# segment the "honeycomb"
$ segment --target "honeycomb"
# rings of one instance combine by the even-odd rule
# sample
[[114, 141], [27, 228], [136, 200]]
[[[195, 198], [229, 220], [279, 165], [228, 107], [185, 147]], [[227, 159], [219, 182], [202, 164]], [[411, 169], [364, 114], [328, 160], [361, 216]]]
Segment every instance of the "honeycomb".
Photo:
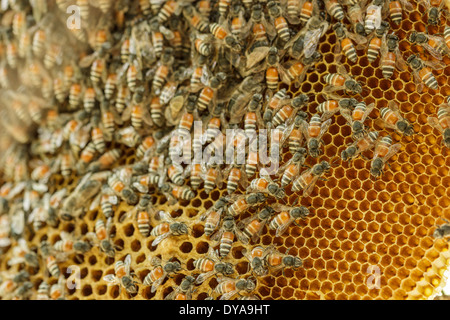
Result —
[[[311, 209], [311, 215], [297, 225], [293, 225], [280, 237], [265, 227], [260, 239], [261, 246], [273, 245], [281, 252], [299, 256], [303, 261], [303, 267], [296, 270], [287, 268], [281, 273], [259, 277], [254, 293], [262, 300], [343, 299], [431, 299], [441, 290], [446, 281], [445, 271], [449, 264], [450, 254], [446, 240], [436, 240], [431, 236], [436, 226], [443, 223], [441, 216], [450, 219], [450, 151], [440, 144], [441, 134], [427, 124], [427, 116], [436, 114], [437, 107], [450, 95], [450, 87], [448, 81], [449, 67], [434, 72], [440, 88], [435, 91], [425, 88], [423, 92], [417, 92], [410, 70], [395, 73], [389, 81], [383, 78], [378, 60], [369, 64], [365, 49], [357, 50], [358, 58], [356, 64], [344, 59], [344, 65], [352, 76], [364, 86], [364, 102], [377, 104], [367, 122], [368, 126], [380, 131], [381, 136], [390, 134], [395, 142], [402, 143], [402, 148], [390, 161], [382, 177], [376, 180], [370, 177], [370, 161], [359, 157], [350, 164], [342, 162], [333, 165], [325, 181], [318, 181], [311, 196], [301, 198], [300, 203]], [[209, 195], [202, 189], [198, 190], [194, 199], [169, 205], [166, 198], [157, 192], [153, 194], [153, 204], [157, 209], [169, 212], [173, 217], [187, 222], [191, 226], [189, 234], [167, 239], [156, 247], [152, 246], [153, 237], [143, 237], [138, 231], [136, 221], [126, 215], [133, 208], [124, 202], [116, 206], [113, 221], [113, 243], [119, 247], [114, 258], [108, 257], [96, 247], [83, 255], [73, 255], [58, 266], [67, 279], [70, 274], [68, 267], [75, 265], [81, 269], [81, 288], [66, 290], [66, 299], [163, 299], [179, 285], [185, 276], [196, 272], [193, 261], [202, 257], [214, 243], [204, 235], [204, 224], [198, 220], [201, 214], [214, 205], [219, 198], [226, 195], [226, 188], [216, 188]], [[307, 75], [299, 88], [289, 87], [289, 94], [311, 93], [311, 99], [305, 111], [314, 115], [317, 105], [326, 100], [320, 95], [325, 85], [322, 75], [336, 72], [334, 50], [337, 39], [332, 29], [323, 36], [318, 48], [323, 57]], [[83, 237], [94, 230], [95, 221], [102, 216], [100, 207], [86, 212], [82, 218], [71, 222], [61, 221], [58, 228], [45, 227], [35, 233], [29, 232], [26, 239], [30, 248], [38, 248], [41, 241], [47, 240], [52, 244], [61, 239], [61, 230]], [[328, 132], [324, 136], [324, 154], [314, 161], [309, 156], [306, 164], [312, 165], [323, 160], [332, 161], [351, 141], [351, 130], [342, 116], [335, 116]], [[415, 1], [411, 1], [415, 10], [406, 15], [398, 27], [391, 23], [391, 27], [401, 40], [399, 46], [403, 56], [423, 50], [407, 41], [410, 30], [425, 32], [426, 24], [422, 12]], [[379, 110], [392, 100], [397, 101], [405, 118], [414, 125], [415, 134], [408, 138], [378, 125]], [[183, 271], [166, 279], [155, 293], [141, 283], [152, 268], [148, 260], [155, 255], [166, 261], [173, 258], [182, 263]], [[131, 270], [136, 275], [138, 290], [137, 294], [130, 294], [116, 285], [110, 286], [103, 280], [104, 276], [114, 273], [114, 263], [131, 254]], [[243, 249], [250, 250], [255, 246], [235, 242], [226, 261], [235, 265], [235, 276], [251, 277], [249, 264], [243, 253]], [[58, 279], [47, 276], [45, 262], [41, 260], [39, 269], [29, 269], [34, 290], [31, 299], [35, 299], [40, 284], [44, 279], [52, 286]], [[72, 191], [80, 177], [73, 174], [69, 177], [53, 176], [49, 182], [50, 192], [66, 187]], [[193, 299], [204, 300], [219, 283], [214, 276], [195, 288]], [[10, 247], [0, 257], [0, 271], [18, 272], [24, 265], [9, 266], [7, 262], [13, 255]], [[116, 165], [132, 164], [136, 160], [135, 149], [119, 145], [124, 153]], [[380, 271], [380, 288], [369, 288], [367, 282], [375, 265]], [[287, 190], [287, 204], [293, 204], [300, 195]], [[260, 208], [252, 208], [239, 217], [238, 221], [256, 213]], [[444, 24], [438, 27], [428, 26], [429, 33], [442, 33]], [[287, 152], [282, 157], [285, 162], [291, 156]], [[446, 56], [443, 61], [448, 65], [450, 59]]]

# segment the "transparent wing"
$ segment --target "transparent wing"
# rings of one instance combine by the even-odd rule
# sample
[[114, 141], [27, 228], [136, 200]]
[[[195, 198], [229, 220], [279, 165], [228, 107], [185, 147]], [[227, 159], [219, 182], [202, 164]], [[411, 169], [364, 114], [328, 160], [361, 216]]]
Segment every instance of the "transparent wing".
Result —
[[[292, 223], [294, 220], [295, 219], [291, 218], [283, 224], [278, 227], [276, 231], [276, 236], [281, 236], [287, 229]], [[306, 190], [305, 191], [306, 193]]]
[[320, 132], [318, 138], [320, 140], [324, 133], [327, 132], [332, 122], [332, 119], [330, 119], [326, 120], [326, 121], [322, 123]]
[[383, 162], [386, 162], [401, 149], [401, 144], [399, 143], [392, 145], [389, 149], [388, 153], [383, 157]]
[[158, 236], [159, 237], [156, 237], [152, 243], [152, 246], [156, 246], [165, 239], [169, 237], [172, 234], [169, 232], [167, 232], [163, 234]]
[[306, 187], [303, 192], [303, 196], [305, 197], [308, 197], [312, 192], [317, 181], [319, 177], [318, 175], [317, 175], [313, 177], [311, 181]]
[[117, 283], [117, 280], [115, 275], [113, 274], [109, 274], [103, 277], [103, 279], [104, 281], [108, 282], [108, 285], [113, 285]]
[[246, 69], [250, 69], [267, 57], [268, 51], [269, 53], [270, 48], [269, 46], [265, 46], [263, 47], [259, 47], [255, 48], [252, 52], [247, 55], [246, 68]]
[[204, 273], [202, 273], [197, 277], [195, 282], [196, 284], [200, 284], [204, 282], [205, 280], [209, 278], [215, 274], [215, 271], [214, 270]]
[[303, 48], [305, 58], [308, 58], [312, 56], [316, 50], [318, 46], [320, 37], [322, 36], [322, 28], [316, 28], [318, 29], [311, 30], [306, 32], [304, 42], [304, 50]]
[[155, 292], [162, 283], [166, 277], [167, 275], [165, 271], [162, 276], [153, 282], [152, 286], [151, 287], [151, 291], [152, 293]]
[[[361, 122], [364, 122], [365, 120], [370, 114], [374, 108], [375, 107], [375, 103], [371, 103], [370, 105], [366, 107], [366, 110], [363, 115], [361, 119]], [[342, 115], [342, 112], [345, 110], [342, 110], [341, 113]]]
[[441, 133], [445, 132], [444, 131], [443, 127], [441, 126], [437, 117], [428, 117], [428, 124], [439, 131]]

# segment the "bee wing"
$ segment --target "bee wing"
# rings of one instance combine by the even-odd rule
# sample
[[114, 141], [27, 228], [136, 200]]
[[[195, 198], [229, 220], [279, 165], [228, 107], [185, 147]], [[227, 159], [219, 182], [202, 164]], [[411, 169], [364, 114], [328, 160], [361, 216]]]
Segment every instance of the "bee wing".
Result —
[[390, 102], [389, 100], [388, 106], [400, 120], [404, 120], [403, 116], [400, 113], [399, 107], [397, 103], [392, 100]]
[[103, 277], [104, 282], [105, 280], [108, 284], [109, 285], [113, 285], [117, 283], [117, 280], [115, 275], [113, 274], [109, 274]]
[[159, 237], [156, 237], [152, 243], [153, 248], [155, 246], [156, 246], [165, 239], [169, 237], [172, 234], [169, 232], [167, 232], [163, 234], [158, 236]]
[[196, 284], [200, 284], [204, 282], [207, 279], [215, 274], [215, 270], [213, 270], [208, 272], [202, 273], [197, 277], [195, 282]]
[[80, 60], [79, 64], [81, 68], [86, 68], [92, 65], [93, 61], [94, 62], [98, 55], [97, 53], [93, 53], [93, 54], [84, 57]]
[[400, 1], [402, 5], [404, 10], [409, 11], [415, 10], [414, 9], [414, 8], [412, 4], [407, 0], [400, 0]]
[[441, 133], [445, 132], [439, 121], [437, 117], [431, 117], [431, 116], [427, 118], [428, 122], [429, 125], [436, 129]]
[[[362, 122], [366, 121], [365, 120], [370, 114], [375, 107], [375, 103], [371, 103], [370, 105], [366, 107], [366, 110], [363, 115], [361, 119]], [[342, 111], [341, 112], [342, 114]]]
[[[430, 61], [426, 61], [422, 60], [424, 64], [430, 68], [435, 70], [439, 70], [445, 68], [446, 66], [446, 64], [442, 61], [436, 61], [434, 60]], [[446, 46], [445, 43], [444, 45]], [[440, 60], [439, 58], [438, 60]]]
[[353, 119], [352, 116], [351, 111], [347, 109], [343, 109], [342, 111], [341, 109], [341, 114], [346, 120], [351, 127], [353, 123]]
[[269, 46], [265, 46], [263, 47], [258, 47], [251, 51], [246, 57], [246, 68], [247, 70], [253, 68], [257, 64], [267, 57], [268, 51], [269, 53], [270, 48]]
[[19, 210], [12, 216], [11, 221], [11, 229], [16, 235], [20, 235], [23, 233], [25, 226], [25, 214], [23, 210]]
[[321, 129], [318, 137], [319, 141], [320, 139], [323, 135], [326, 131], [327, 132], [332, 122], [332, 119], [329, 119], [327, 120], [321, 124]]
[[401, 144], [399, 143], [392, 145], [387, 153], [383, 158], [383, 162], [386, 162], [401, 149]]
[[266, 20], [265, 18], [261, 18], [263, 19], [261, 21], [266, 30], [266, 32], [270, 39], [272, 40], [276, 37], [277, 33], [277, 31], [274, 25]]
[[316, 29], [308, 31], [305, 33], [304, 46], [303, 50], [305, 58], [308, 58], [312, 56], [318, 47], [319, 41], [322, 35], [322, 27]]
[[110, 234], [111, 229], [113, 225], [113, 221], [111, 216], [110, 218], [107, 219], [105, 227], [108, 235]]
[[158, 215], [160, 220], [165, 222], [169, 222], [169, 223], [174, 221], [171, 215], [169, 215], [171, 214], [165, 211], [161, 210], [159, 212], [158, 210]]
[[306, 141], [309, 141], [310, 139], [308, 128], [309, 128], [309, 123], [304, 120], [302, 120], [300, 126], [300, 128], [304, 137], [306, 138]]
[[215, 242], [219, 240], [221, 237], [224, 231], [221, 229], [217, 231], [211, 235], [210, 236], [210, 240]]
[[[440, 52], [439, 52], [434, 48], [427, 43], [422, 43], [421, 46], [429, 52], [435, 59], [442, 60], [443, 57], [442, 56]], [[430, 35], [429, 37], [431, 37]]]
[[130, 274], [131, 259], [131, 255], [129, 253], [125, 258], [124, 263], [127, 276], [128, 275]]
[[279, 226], [276, 230], [276, 235], [277, 237], [282, 235], [286, 230], [292, 223], [295, 219], [291, 218], [289, 218], [289, 220], [285, 223]]
[[306, 187], [303, 192], [303, 197], [308, 197], [312, 192], [317, 181], [319, 177], [318, 175], [317, 175], [313, 177], [311, 181]]

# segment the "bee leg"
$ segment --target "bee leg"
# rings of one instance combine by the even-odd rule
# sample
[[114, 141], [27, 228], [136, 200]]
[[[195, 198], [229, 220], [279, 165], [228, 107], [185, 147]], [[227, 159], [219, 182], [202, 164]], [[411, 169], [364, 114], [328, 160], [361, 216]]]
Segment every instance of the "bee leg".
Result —
[[361, 154], [361, 156], [364, 160], [369, 161], [370, 159], [365, 156]]
[[321, 177], [320, 177], [317, 179], [324, 181], [328, 181], [329, 179]]

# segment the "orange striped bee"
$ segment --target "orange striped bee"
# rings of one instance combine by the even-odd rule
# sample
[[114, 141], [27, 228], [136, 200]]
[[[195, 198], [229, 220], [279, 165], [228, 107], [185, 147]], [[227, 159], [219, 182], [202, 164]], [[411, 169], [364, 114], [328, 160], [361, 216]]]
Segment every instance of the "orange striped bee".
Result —
[[162, 23], [166, 21], [179, 9], [179, 5], [177, 1], [171, 0], [167, 0], [164, 4], [159, 11], [157, 16], [159, 21], [157, 22]]
[[281, 270], [282, 270], [284, 276], [284, 268], [292, 268], [295, 270], [303, 266], [303, 260], [298, 257], [292, 256], [294, 255], [283, 254], [276, 250], [274, 246], [270, 244], [265, 250], [264, 257], [265, 255], [265, 262], [268, 268], [271, 273], [275, 274]]
[[280, 76], [283, 83], [290, 85], [293, 83], [297, 89], [303, 81], [306, 74], [309, 69], [321, 58], [321, 54], [319, 52], [315, 51], [312, 56], [308, 58], [304, 58], [298, 61], [291, 61], [287, 62], [285, 66], [279, 68]]
[[[448, 148], [450, 148], [450, 109], [447, 102], [447, 105], [443, 105], [439, 107], [437, 113], [437, 117], [428, 117], [428, 122], [432, 127], [436, 129], [442, 134], [443, 138], [443, 144]], [[447, 101], [449, 100], [447, 97]]]
[[379, 28], [382, 18], [386, 13], [387, 6], [386, 8], [385, 4], [388, 2], [385, 0], [372, 0], [370, 4], [366, 7], [366, 13], [364, 25], [365, 31], [367, 35], [369, 34], [376, 29]]
[[88, 171], [96, 172], [99, 171], [109, 169], [115, 162], [119, 160], [120, 156], [122, 155], [122, 151], [119, 149], [115, 148], [107, 151], [100, 156], [96, 161], [90, 163], [88, 167]]
[[214, 233], [214, 232], [220, 224], [222, 215], [227, 209], [228, 202], [228, 198], [224, 197], [218, 199], [218, 201], [210, 208], [200, 216], [199, 221], [205, 221], [204, 232], [206, 236], [209, 236]]
[[407, 0], [390, 0], [389, 5], [389, 12], [391, 20], [397, 25], [401, 23], [403, 10], [410, 11], [414, 9], [411, 3]]
[[250, 182], [250, 186], [247, 189], [247, 193], [254, 192], [261, 192], [266, 193], [278, 199], [282, 199], [285, 195], [284, 189], [279, 187], [270, 177], [270, 176], [265, 169], [261, 169], [259, 178], [254, 179]]
[[447, 48], [449, 48], [450, 50], [450, 26], [446, 26], [444, 30], [444, 40], [447, 46]]
[[401, 149], [401, 144], [399, 143], [392, 145], [392, 138], [389, 136], [385, 136], [379, 141], [375, 147], [373, 158], [371, 163], [371, 167], [370, 171], [372, 176], [376, 178], [382, 175], [384, 166], [387, 161], [395, 154]]
[[362, 92], [362, 88], [361, 84], [351, 77], [348, 73], [343, 65], [339, 65], [337, 69], [337, 73], [329, 73], [324, 76], [324, 80], [327, 85], [323, 90], [328, 93], [336, 91], [343, 90], [347, 93], [352, 94], [359, 94]]
[[202, 175], [204, 183], [204, 188], [206, 193], [208, 194], [214, 189], [216, 185], [220, 188], [221, 188], [222, 184], [222, 178], [221, 169], [216, 164], [212, 165], [208, 164], [202, 168]]
[[437, 90], [439, 87], [438, 83], [435, 77], [432, 72], [432, 69], [440, 69], [445, 67], [445, 64], [441, 61], [426, 61], [422, 60], [419, 56], [411, 55], [407, 58], [407, 62], [410, 66], [412, 70], [415, 83], [416, 83], [418, 92], [422, 92], [424, 85], [433, 90]]
[[382, 69], [382, 74], [385, 79], [389, 79], [393, 74], [396, 67], [401, 71], [407, 70], [407, 66], [402, 56], [398, 47], [399, 38], [393, 34], [388, 34], [383, 40], [382, 45], [380, 50], [381, 52], [381, 56], [380, 65]]
[[203, 18], [192, 5], [188, 5], [183, 8], [183, 12], [182, 12], [184, 17], [189, 23], [192, 27], [202, 33], [206, 33], [207, 32], [209, 27], [208, 23], [209, 21]]
[[151, 293], [155, 292], [160, 286], [166, 278], [172, 274], [178, 273], [181, 269], [181, 264], [177, 261], [172, 262], [170, 260], [164, 263], [164, 266], [161, 259], [157, 257], [150, 258], [150, 264], [155, 267], [150, 272], [144, 279], [143, 282], [144, 285], [149, 286], [151, 285]]
[[379, 134], [377, 131], [371, 131], [366, 134], [359, 139], [350, 144], [346, 149], [341, 152], [341, 157], [343, 161], [350, 161], [365, 151], [372, 149], [377, 143]]
[[331, 166], [327, 161], [323, 161], [313, 166], [313, 167], [302, 172], [298, 178], [293, 182], [292, 191], [298, 191], [303, 190], [303, 196], [305, 197], [309, 196], [312, 192], [317, 181], [322, 175], [329, 171]]
[[198, 269], [201, 273], [197, 278], [195, 282], [196, 284], [200, 284], [212, 276], [219, 274], [221, 274], [226, 276], [230, 275], [234, 273], [234, 268], [232, 264], [225, 262], [221, 262], [216, 251], [211, 247], [210, 247], [204, 258], [196, 259], [193, 263], [195, 268]]
[[219, 283], [214, 290], [217, 294], [221, 295], [220, 300], [230, 300], [232, 297], [241, 292], [250, 293], [256, 288], [256, 280], [252, 277], [245, 279], [235, 279], [227, 277], [220, 277], [217, 279]]
[[356, 63], [357, 59], [357, 54], [355, 46], [352, 41], [352, 40], [356, 42], [358, 49], [360, 45], [366, 44], [367, 40], [366, 38], [358, 34], [353, 33], [348, 31], [342, 23], [339, 22], [333, 25], [333, 30], [335, 30], [338, 40], [334, 50], [335, 55], [337, 56], [336, 60], [339, 62], [341, 59], [343, 53], [351, 62]]
[[250, 263], [250, 265], [252, 272], [253, 273], [257, 276], [264, 276], [268, 273], [268, 269], [266, 267], [266, 255], [270, 252], [266, 249], [265, 249], [261, 246], [256, 246], [249, 252], [244, 248], [242, 251], [243, 256], [247, 258], [247, 259]]
[[227, 256], [230, 251], [235, 240], [236, 234], [240, 230], [237, 230], [235, 221], [232, 215], [225, 215], [222, 222], [220, 229], [210, 236], [210, 240], [215, 241], [219, 248], [219, 255], [223, 258]]
[[224, 171], [224, 176], [228, 176], [227, 181], [227, 193], [230, 195], [234, 193], [237, 189], [240, 184], [243, 188], [247, 188], [249, 182], [247, 177], [243, 166], [242, 165], [232, 164]]
[[182, 281], [180, 285], [175, 290], [168, 294], [165, 298], [165, 300], [191, 300], [192, 298], [193, 287], [195, 283], [195, 278], [191, 276], [186, 276]]
[[400, 133], [406, 136], [410, 136], [410, 135], [414, 134], [414, 129], [412, 125], [405, 119], [400, 114], [398, 105], [394, 101], [390, 101], [387, 107], [382, 108], [380, 111], [381, 118], [385, 125], [389, 128], [397, 130]]
[[304, 219], [310, 214], [309, 210], [305, 206], [295, 207], [290, 207], [282, 205], [276, 204], [273, 207], [274, 211], [279, 212], [271, 221], [269, 225], [269, 229], [276, 230], [276, 236], [281, 236], [287, 229], [287, 228], [299, 218]]
[[109, 286], [110, 285], [117, 285], [123, 286], [128, 293], [137, 293], [137, 287], [134, 280], [132, 278], [130, 271], [131, 259], [131, 255], [128, 254], [123, 261], [119, 260], [115, 262], [114, 269], [114, 274], [109, 274], [103, 277], [103, 280], [107, 282]]
[[157, 67], [152, 83], [152, 90], [154, 90], [155, 94], [159, 96], [162, 86], [163, 86], [171, 71], [171, 66], [174, 61], [173, 52], [173, 48], [165, 48], [162, 53], [161, 57], [157, 65]]
[[319, 156], [322, 151], [320, 149], [323, 134], [327, 132], [331, 124], [331, 119], [325, 120], [327, 121], [322, 121], [320, 116], [316, 114], [317, 115], [313, 115], [309, 123], [306, 121], [302, 121], [301, 128], [303, 134], [306, 139], [307, 146], [309, 155], [315, 158]]
[[386, 21], [382, 21], [380, 27], [375, 30], [375, 33], [371, 40], [369, 41], [367, 55], [369, 62], [374, 62], [378, 56], [382, 47], [386, 40], [386, 34], [389, 29], [389, 25]]
[[425, 8], [427, 12], [428, 17], [427, 21], [429, 25], [433, 25], [434, 26], [438, 25], [441, 21], [441, 12], [444, 11], [444, 6], [446, 1], [442, 0], [420, 0], [419, 3], [423, 5]]
[[161, 222], [151, 230], [150, 235], [155, 238], [152, 242], [152, 246], [156, 246], [164, 240], [170, 237], [184, 235], [188, 233], [188, 227], [185, 222], [179, 222], [172, 218], [168, 212], [162, 211], [158, 211], [157, 215]]
[[236, 216], [240, 214], [249, 208], [249, 207], [257, 205], [262, 203], [266, 201], [266, 197], [263, 192], [259, 192], [255, 193], [251, 193], [246, 195], [243, 195], [231, 196], [230, 200], [233, 200], [232, 204], [228, 208], [228, 213], [233, 216]]
[[375, 107], [375, 104], [373, 103], [367, 106], [365, 102], [360, 102], [356, 104], [356, 105], [353, 111], [346, 109], [342, 110], [341, 114], [347, 121], [351, 127], [352, 131], [352, 136], [355, 141], [359, 139], [366, 134], [364, 123], [365, 120]]
[[450, 55], [450, 50], [447, 46], [445, 42], [445, 38], [438, 36], [434, 35], [430, 35], [426, 33], [422, 32], [413, 31], [409, 37], [409, 41], [413, 44], [417, 44], [421, 46], [431, 54], [434, 58], [438, 60], [442, 60], [444, 55]]
[[310, 58], [316, 53], [319, 42], [322, 37], [326, 32], [329, 28], [328, 22], [317, 16], [315, 16], [308, 20], [307, 24], [284, 46], [284, 49], [287, 49], [290, 56], [295, 59], [306, 58]]
[[324, 95], [328, 100], [319, 104], [317, 107], [317, 112], [322, 113], [321, 120], [325, 121], [331, 118], [335, 114], [340, 111], [345, 110], [353, 110], [358, 103], [358, 101], [354, 98], [342, 98], [334, 94], [330, 94], [328, 95]]
[[112, 217], [107, 219], [106, 224], [103, 219], [98, 219], [95, 224], [94, 232], [87, 233], [86, 235], [90, 242], [100, 248], [100, 250], [110, 257], [114, 257], [116, 252], [117, 246], [112, 242], [111, 237], [111, 229], [113, 225], [112, 222]]
[[285, 43], [289, 41], [290, 39], [290, 31], [289, 26], [285, 18], [283, 17], [282, 12], [281, 6], [275, 1], [270, 1], [267, 5], [268, 12], [272, 20], [278, 35], [282, 40]]
[[242, 232], [238, 232], [237, 235], [238, 238], [242, 243], [247, 244], [251, 241], [256, 244], [261, 234], [263, 231], [264, 227], [268, 222], [273, 215], [275, 211], [272, 207], [269, 206], [264, 208], [258, 213], [242, 220], [238, 223], [237, 228]]
[[341, 21], [343, 20], [345, 15], [343, 9], [342, 5], [337, 1], [339, 0], [326, 0], [328, 1], [324, 1], [326, 10], [329, 14], [337, 20]]
[[280, 185], [283, 189], [290, 184], [295, 178], [297, 178], [300, 173], [300, 171], [305, 162], [307, 154], [307, 150], [301, 147], [299, 150], [294, 153], [292, 158], [281, 167], [280, 168], [280, 173], [283, 172], [281, 179]]

